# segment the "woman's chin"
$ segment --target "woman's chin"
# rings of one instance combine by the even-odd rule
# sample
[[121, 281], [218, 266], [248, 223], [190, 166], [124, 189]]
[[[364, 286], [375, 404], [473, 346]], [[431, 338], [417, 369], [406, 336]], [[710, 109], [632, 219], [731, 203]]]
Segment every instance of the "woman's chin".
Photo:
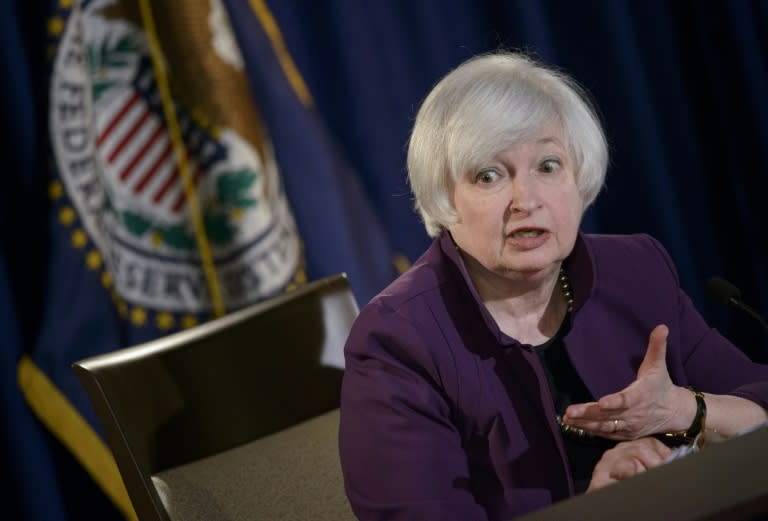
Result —
[[550, 277], [559, 270], [560, 262], [556, 261], [550, 261], [548, 262], [538, 262], [516, 263], [505, 266], [501, 272], [505, 278], [512, 280], [523, 280], [531, 282], [533, 281], [544, 280]]

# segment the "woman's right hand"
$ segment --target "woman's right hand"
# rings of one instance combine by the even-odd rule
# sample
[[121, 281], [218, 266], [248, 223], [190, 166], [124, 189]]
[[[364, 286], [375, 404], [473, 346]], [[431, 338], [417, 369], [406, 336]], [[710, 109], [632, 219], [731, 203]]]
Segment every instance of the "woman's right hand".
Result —
[[637, 372], [637, 379], [621, 391], [604, 396], [595, 402], [571, 405], [566, 410], [563, 421], [568, 424], [585, 430], [591, 433], [614, 440], [633, 440], [659, 433], [685, 431], [692, 424], [696, 411], [696, 401], [692, 392], [674, 384], [670, 377], [666, 362], [667, 339], [669, 331], [666, 325], [660, 324], [651, 332], [645, 356]]
[[648, 437], [620, 443], [613, 448], [606, 451], [595, 467], [587, 493], [618, 481], [638, 474], [661, 464], [671, 452], [671, 449], [655, 438]]

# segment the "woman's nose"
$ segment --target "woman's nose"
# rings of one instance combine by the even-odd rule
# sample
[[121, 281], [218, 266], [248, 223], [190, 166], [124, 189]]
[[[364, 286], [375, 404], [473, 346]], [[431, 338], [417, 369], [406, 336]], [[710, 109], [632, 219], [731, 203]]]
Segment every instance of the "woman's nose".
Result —
[[536, 186], [535, 180], [531, 174], [517, 174], [511, 182], [510, 207], [513, 211], [526, 212], [531, 212], [540, 206], [540, 200], [538, 190]]

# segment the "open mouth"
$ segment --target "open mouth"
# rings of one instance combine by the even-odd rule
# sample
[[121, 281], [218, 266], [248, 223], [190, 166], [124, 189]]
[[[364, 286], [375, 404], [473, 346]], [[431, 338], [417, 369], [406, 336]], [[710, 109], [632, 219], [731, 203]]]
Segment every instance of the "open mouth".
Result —
[[523, 229], [512, 232], [510, 235], [511, 238], [529, 238], [538, 237], [546, 232], [544, 230], [536, 229]]

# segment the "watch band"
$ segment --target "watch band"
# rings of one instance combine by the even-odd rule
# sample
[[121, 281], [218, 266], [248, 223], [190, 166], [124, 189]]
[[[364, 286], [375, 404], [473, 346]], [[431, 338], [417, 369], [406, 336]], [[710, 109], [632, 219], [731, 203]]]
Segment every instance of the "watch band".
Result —
[[696, 440], [697, 436], [702, 436], [697, 442], [700, 447], [704, 446], [703, 434], [706, 429], [706, 415], [707, 413], [706, 404], [703, 392], [696, 390], [691, 387], [687, 387], [694, 395], [697, 407], [695, 416], [690, 427], [685, 431], [670, 433], [665, 433], [665, 436], [690, 443]]

